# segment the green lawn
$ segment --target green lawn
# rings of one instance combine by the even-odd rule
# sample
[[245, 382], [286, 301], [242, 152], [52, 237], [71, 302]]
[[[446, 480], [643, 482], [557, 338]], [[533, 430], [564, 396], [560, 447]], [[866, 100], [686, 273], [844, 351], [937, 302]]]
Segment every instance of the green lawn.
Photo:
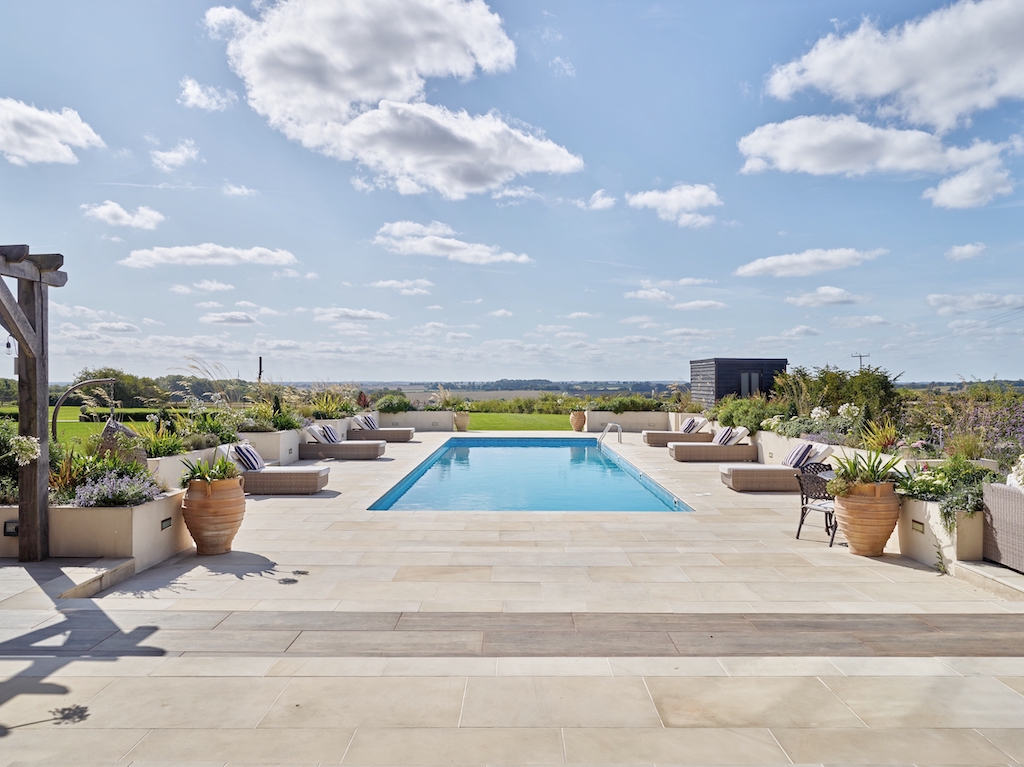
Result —
[[[76, 439], [83, 439], [92, 434], [99, 433], [106, 423], [67, 421], [58, 421], [57, 427], [58, 441], [63, 442]], [[49, 429], [49, 423], [46, 428]]]
[[486, 431], [497, 430], [551, 430], [572, 431], [568, 415], [529, 414], [483, 413], [470, 413], [470, 420], [469, 429]]

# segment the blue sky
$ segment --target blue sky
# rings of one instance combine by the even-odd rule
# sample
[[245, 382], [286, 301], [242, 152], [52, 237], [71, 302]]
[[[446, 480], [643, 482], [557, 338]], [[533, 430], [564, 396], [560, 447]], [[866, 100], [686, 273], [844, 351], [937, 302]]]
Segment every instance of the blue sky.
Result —
[[258, 355], [275, 380], [689, 379], [688, 359], [712, 356], [785, 356], [793, 364], [856, 367], [855, 352], [909, 380], [1024, 377], [1024, 283], [1021, 279], [1024, 127], [1024, 5], [1017, 0], [966, 2], [567, 2], [432, 0], [227, 4], [187, 1], [5, 4], [0, 66], [0, 241], [65, 254], [69, 285], [51, 293], [51, 378], [66, 381], [82, 368], [109, 364], [152, 376], [181, 368], [190, 354], [254, 379]]

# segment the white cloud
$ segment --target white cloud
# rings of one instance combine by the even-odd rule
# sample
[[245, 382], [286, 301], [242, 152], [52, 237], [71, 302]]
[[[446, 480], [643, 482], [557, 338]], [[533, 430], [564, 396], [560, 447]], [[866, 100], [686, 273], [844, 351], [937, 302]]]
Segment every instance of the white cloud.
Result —
[[488, 313], [488, 316], [497, 317], [509, 317], [514, 316], [512, 312], [506, 309], [500, 309]]
[[517, 205], [529, 199], [543, 199], [543, 196], [536, 192], [532, 187], [526, 186], [518, 186], [516, 187], [506, 187], [499, 189], [492, 193], [492, 198], [498, 200], [507, 200], [506, 205]]
[[123, 265], [138, 268], [144, 268], [162, 265], [191, 266], [235, 266], [244, 264], [265, 265], [283, 265], [296, 263], [297, 259], [288, 251], [281, 249], [275, 250], [259, 247], [244, 249], [222, 246], [211, 243], [205, 243], [194, 246], [159, 247], [141, 250], [133, 250], [127, 258], [117, 262]]
[[99, 322], [89, 325], [90, 329], [97, 332], [116, 333], [129, 333], [140, 332], [140, 328], [132, 323], [124, 322]]
[[715, 220], [714, 216], [702, 214], [695, 212], [708, 207], [721, 206], [723, 203], [711, 185], [699, 184], [692, 185], [679, 184], [666, 191], [652, 190], [626, 196], [629, 206], [636, 208], [649, 208], [654, 209], [660, 219], [674, 222], [681, 227], [700, 227], [708, 225]]
[[162, 322], [148, 317], [143, 318], [143, 324], [149, 326], [161, 326], [166, 324]]
[[428, 288], [434, 287], [434, 283], [424, 279], [416, 279], [414, 280], [382, 280], [371, 283], [371, 287], [391, 289], [397, 290], [402, 295], [412, 296], [415, 295], [430, 295]]
[[191, 161], [198, 159], [200, 151], [192, 139], [180, 140], [175, 148], [168, 150], [151, 150], [150, 154], [153, 166], [162, 171], [169, 173]]
[[855, 316], [835, 318], [831, 321], [835, 326], [843, 328], [859, 328], [890, 325], [889, 321], [878, 315], [870, 315], [866, 316]]
[[334, 331], [342, 335], [361, 336], [370, 335], [367, 325], [361, 323], [347, 322], [341, 322], [331, 326]]
[[179, 84], [183, 90], [176, 101], [187, 108], [198, 108], [209, 112], [218, 111], [224, 111], [238, 101], [237, 93], [227, 88], [222, 92], [216, 87], [202, 85], [192, 78], [185, 76]]
[[801, 338], [821, 335], [823, 331], [806, 325], [798, 325], [791, 329], [785, 331], [781, 334], [783, 338]]
[[504, 262], [527, 263], [532, 260], [526, 255], [502, 251], [500, 247], [474, 243], [468, 243], [451, 236], [457, 233], [448, 226], [436, 221], [427, 226], [409, 221], [400, 221], [383, 224], [373, 242], [393, 252], [405, 255], [428, 255], [446, 258], [452, 261], [480, 265]]
[[715, 335], [710, 331], [701, 329], [689, 328], [684, 327], [682, 328], [677, 328], [664, 331], [664, 335], [674, 339], [690, 340], [707, 339], [711, 338]]
[[833, 249], [810, 249], [800, 253], [761, 258], [741, 266], [732, 273], [738, 276], [749, 276], [772, 275], [778, 277], [804, 276], [819, 272], [845, 268], [858, 265], [888, 253], [886, 249], [877, 249], [869, 251], [860, 251], [850, 248], [837, 248]]
[[361, 320], [389, 320], [393, 318], [382, 312], [365, 309], [337, 308], [314, 308], [314, 320], [320, 322], [334, 322], [340, 320], [350, 319]]
[[994, 159], [971, 167], [959, 174], [943, 180], [935, 187], [927, 189], [922, 193], [922, 197], [931, 200], [934, 206], [953, 209], [963, 209], [979, 207], [991, 202], [996, 196], [1009, 195], [1013, 190], [1015, 185], [1001, 159]]
[[65, 108], [59, 112], [39, 109], [11, 98], [0, 98], [0, 150], [9, 163], [22, 166], [31, 163], [53, 163], [76, 164], [78, 159], [72, 148], [105, 147], [104, 141], [73, 109]]
[[174, 284], [169, 287], [170, 292], [174, 293], [178, 295], [188, 295], [194, 292], [192, 289], [187, 286], [179, 284]]
[[588, 334], [581, 332], [567, 331], [555, 333], [555, 338], [568, 339], [578, 339], [587, 338]]
[[674, 300], [674, 296], [668, 292], [659, 288], [647, 288], [642, 290], [629, 291], [623, 294], [624, 298], [645, 300], [658, 301], [669, 301]]
[[584, 319], [593, 318], [598, 316], [587, 312], [573, 312], [567, 315], [566, 314], [567, 319]]
[[654, 322], [652, 317], [644, 315], [632, 316], [620, 320], [620, 324], [644, 324]]
[[409, 331], [412, 335], [421, 336], [430, 336], [439, 335], [450, 327], [446, 324], [441, 322], [434, 321], [418, 326], [411, 327]]
[[234, 185], [226, 182], [222, 188], [222, 193], [228, 196], [253, 196], [258, 194], [258, 190], [251, 189], [243, 185]]
[[654, 337], [638, 335], [627, 336], [599, 339], [599, 343], [609, 345], [630, 345], [653, 344], [661, 344], [660, 340]]
[[984, 293], [974, 294], [932, 294], [927, 296], [927, 302], [931, 307], [936, 309], [939, 315], [947, 316], [977, 311], [1000, 309], [1012, 309], [1024, 307], [1024, 295], [1015, 295], [1011, 294], [1002, 296]]
[[[291, 268], [287, 268], [282, 270], [273, 272], [271, 276], [275, 279], [284, 278], [294, 279], [303, 278], [311, 280], [319, 277], [318, 273], [313, 271], [303, 274]], [[349, 283], [343, 281], [343, 285], [349, 286]]]
[[448, 343], [474, 338], [471, 334], [463, 332], [450, 332], [446, 334], [445, 339]]
[[260, 16], [254, 19], [235, 8], [214, 7], [204, 17], [212, 34], [226, 36], [229, 65], [245, 81], [249, 105], [279, 131], [308, 148], [342, 160], [355, 160], [378, 174], [376, 185], [387, 184], [408, 195], [432, 189], [449, 199], [463, 199], [467, 194], [497, 189], [521, 174], [533, 172], [565, 173], [581, 170], [583, 160], [542, 136], [513, 126], [494, 111], [480, 116], [424, 102], [426, 78], [453, 77], [466, 81], [479, 70], [490, 73], [506, 71], [515, 64], [515, 46], [502, 30], [501, 19], [480, 0], [458, 2], [431, 0], [363, 0], [343, 3], [278, 3], [264, 5]]
[[538, 325], [536, 329], [540, 333], [553, 333], [555, 332], [571, 330], [571, 326], [565, 325]]
[[695, 286], [712, 283], [714, 280], [699, 278], [692, 278], [688, 277], [675, 280], [661, 280], [655, 281], [644, 279], [640, 281], [641, 287], [647, 288], [658, 287], [662, 288]]
[[217, 280], [206, 279], [201, 281], [193, 283], [194, 287], [200, 290], [208, 292], [219, 292], [232, 290], [235, 289], [233, 285], [217, 281]]
[[134, 213], [130, 213], [118, 204], [110, 200], [106, 200], [101, 204], [84, 204], [80, 206], [86, 216], [110, 225], [119, 226], [126, 226], [148, 230], [154, 230], [165, 218], [162, 214], [146, 206], [139, 206]]
[[693, 310], [720, 309], [728, 307], [725, 303], [713, 300], [696, 300], [673, 305], [671, 308], [678, 310]]
[[818, 41], [809, 52], [794, 62], [774, 68], [767, 82], [768, 93], [785, 100], [803, 89], [814, 88], [837, 99], [858, 105], [868, 100], [879, 102], [879, 111], [882, 117], [897, 115], [910, 122], [944, 131], [969, 122], [970, 114], [995, 107], [1002, 100], [1024, 98], [1024, 6], [1016, 0], [962, 1], [886, 31], [880, 30], [867, 18], [856, 31], [844, 36], [830, 34]]
[[212, 313], [206, 314], [199, 318], [200, 322], [211, 324], [240, 325], [245, 325], [258, 324], [258, 320], [249, 313], [240, 311], [228, 311], [230, 312]]
[[197, 302], [196, 307], [203, 309], [208, 309], [219, 308], [224, 305], [219, 302], [210, 300], [212, 301]]
[[556, 56], [550, 64], [556, 76], [560, 76], [575, 77], [576, 73], [576, 69], [569, 59]]
[[606, 210], [612, 208], [616, 203], [616, 198], [605, 194], [605, 189], [599, 189], [587, 200], [578, 199], [571, 201], [578, 207], [584, 210]]
[[443, 310], [444, 308], [443, 306], [439, 305], [433, 305], [425, 307], [428, 310]]
[[987, 249], [987, 244], [980, 242], [975, 242], [977, 243], [954, 246], [947, 250], [945, 254], [946, 259], [953, 261], [958, 261], [970, 259], [978, 257]]
[[831, 286], [820, 286], [813, 292], [801, 294], [795, 297], [786, 297], [786, 302], [799, 306], [808, 307], [818, 307], [822, 306], [851, 304], [861, 302], [865, 299], [840, 288]]

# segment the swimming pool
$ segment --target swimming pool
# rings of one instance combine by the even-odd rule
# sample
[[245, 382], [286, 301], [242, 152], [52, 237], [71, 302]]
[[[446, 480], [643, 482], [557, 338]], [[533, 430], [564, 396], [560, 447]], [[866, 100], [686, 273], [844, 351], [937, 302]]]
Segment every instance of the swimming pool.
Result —
[[601, 447], [595, 438], [472, 438], [451, 438], [394, 487], [371, 506], [369, 510], [580, 511], [693, 511], [689, 507], [612, 451]]

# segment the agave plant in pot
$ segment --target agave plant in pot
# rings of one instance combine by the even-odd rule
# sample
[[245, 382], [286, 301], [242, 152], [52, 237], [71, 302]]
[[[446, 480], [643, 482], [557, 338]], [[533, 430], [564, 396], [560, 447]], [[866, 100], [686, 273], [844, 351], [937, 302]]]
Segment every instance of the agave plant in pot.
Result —
[[230, 552], [232, 542], [241, 524], [245, 510], [243, 479], [236, 464], [226, 457], [222, 456], [211, 464], [201, 460], [195, 462], [183, 461], [186, 468], [181, 481], [181, 486], [186, 489], [182, 507], [183, 518], [194, 541], [199, 555], [214, 555]]
[[900, 512], [900, 499], [894, 490], [893, 472], [901, 458], [887, 456], [877, 451], [868, 451], [866, 456], [856, 452], [853, 456], [832, 458], [836, 465], [836, 477], [828, 482], [827, 491], [835, 497], [835, 517], [852, 553], [861, 556], [880, 556], [898, 521]]

